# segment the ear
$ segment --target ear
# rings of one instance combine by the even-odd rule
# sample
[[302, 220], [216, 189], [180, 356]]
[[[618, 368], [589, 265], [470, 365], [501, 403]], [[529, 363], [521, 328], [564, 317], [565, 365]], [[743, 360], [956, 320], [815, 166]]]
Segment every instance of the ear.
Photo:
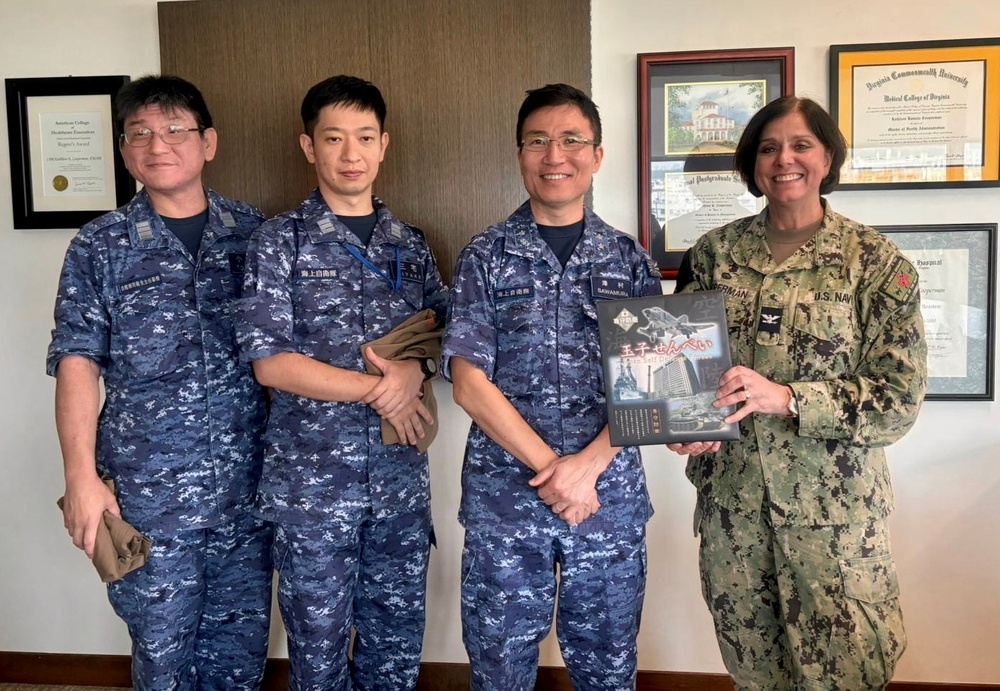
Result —
[[311, 164], [315, 164], [316, 159], [314, 151], [312, 138], [309, 134], [302, 133], [299, 137], [299, 144], [307, 160]]
[[593, 173], [598, 172], [601, 166], [603, 159], [604, 150], [602, 145], [598, 145], [595, 149], [594, 156], [594, 162]]
[[218, 138], [217, 131], [213, 128], [208, 128], [201, 134], [205, 153], [205, 162], [212, 161], [216, 155], [218, 143]]
[[384, 159], [385, 151], [389, 144], [389, 132], [383, 132], [381, 136], [381, 152], [379, 160], [380, 164]]

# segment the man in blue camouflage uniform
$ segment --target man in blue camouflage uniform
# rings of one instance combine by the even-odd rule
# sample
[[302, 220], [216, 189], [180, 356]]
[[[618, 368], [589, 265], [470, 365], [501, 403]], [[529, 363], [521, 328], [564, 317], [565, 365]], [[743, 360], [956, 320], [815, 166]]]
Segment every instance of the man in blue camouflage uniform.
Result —
[[[309, 162], [315, 165], [319, 187], [298, 207], [264, 224], [251, 242], [238, 334], [244, 358], [252, 362], [259, 380], [274, 390], [266, 438], [265, 467], [256, 505], [261, 516], [275, 523], [274, 561], [279, 573], [279, 606], [287, 630], [292, 690], [414, 689], [418, 675], [424, 624], [425, 583], [432, 533], [427, 456], [414, 446], [430, 417], [419, 397], [423, 383], [437, 364], [414, 360], [386, 361], [368, 351], [384, 376], [365, 375], [362, 345], [382, 337], [417, 312], [429, 307], [443, 317], [448, 295], [422, 231], [396, 219], [371, 190], [388, 143], [384, 101], [376, 86], [355, 77], [337, 76], [314, 85], [303, 100], [300, 144]], [[391, 422], [403, 443], [384, 446], [380, 433], [381, 417]], [[353, 624], [353, 665], [347, 664]]]
[[[193, 85], [178, 78], [149, 76], [126, 85], [116, 97], [116, 116], [123, 128], [120, 149], [130, 173], [146, 187], [129, 204], [84, 226], [68, 247], [59, 287], [46, 370], [56, 377], [56, 421], [64, 459], [66, 485], [64, 519], [75, 545], [92, 557], [97, 529], [105, 510], [121, 516], [154, 541], [146, 566], [109, 585], [109, 598], [117, 614], [127, 623], [132, 640], [133, 682], [136, 689], [257, 689], [266, 659], [271, 593], [270, 528], [250, 513], [261, 466], [265, 401], [249, 366], [238, 364], [231, 314], [240, 289], [248, 239], [264, 218], [253, 206], [226, 199], [202, 187], [202, 167], [216, 155], [217, 135], [203, 98]], [[107, 401], [100, 412], [99, 378], [103, 377]], [[100, 481], [102, 476], [114, 479], [118, 498]]]
[[504, 221], [474, 238], [461, 254], [455, 272], [452, 307], [443, 342], [443, 372], [453, 380], [455, 399], [473, 418], [465, 456], [460, 519], [466, 529], [462, 571], [463, 637], [472, 667], [473, 690], [527, 691], [535, 687], [540, 642], [549, 632], [558, 587], [558, 638], [575, 689], [634, 689], [636, 677], [636, 645], [646, 577], [645, 525], [652, 512], [638, 449], [610, 447], [595, 302], [599, 300], [660, 294], [659, 272], [633, 238], [613, 229], [584, 206], [584, 199], [603, 156], [600, 121], [595, 104], [580, 90], [560, 83], [530, 91], [520, 109], [517, 126], [518, 158], [529, 200]]

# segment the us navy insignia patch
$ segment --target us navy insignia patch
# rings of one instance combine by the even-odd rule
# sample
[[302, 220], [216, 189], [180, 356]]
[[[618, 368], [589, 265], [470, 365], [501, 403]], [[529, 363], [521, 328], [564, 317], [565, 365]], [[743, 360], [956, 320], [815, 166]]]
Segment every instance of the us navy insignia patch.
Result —
[[899, 256], [894, 263], [892, 268], [880, 287], [882, 293], [895, 300], [902, 302], [908, 302], [917, 288], [918, 276], [916, 270], [908, 260]]

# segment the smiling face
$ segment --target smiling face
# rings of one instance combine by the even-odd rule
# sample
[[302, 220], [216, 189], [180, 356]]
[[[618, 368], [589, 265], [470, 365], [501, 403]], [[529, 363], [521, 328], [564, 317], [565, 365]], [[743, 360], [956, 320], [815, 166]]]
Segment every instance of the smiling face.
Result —
[[[553, 141], [544, 152], [533, 152], [519, 149], [518, 158], [524, 185], [529, 195], [532, 212], [537, 223], [556, 226], [572, 224], [582, 219], [584, 198], [591, 185], [593, 174], [599, 170], [603, 156], [602, 146], [587, 146], [579, 151], [565, 152]], [[533, 112], [525, 119], [522, 129], [522, 140], [539, 135], [554, 139], [568, 134], [592, 140], [595, 135], [589, 122], [578, 106], [569, 104], [541, 108]]]
[[312, 136], [300, 134], [300, 144], [308, 161], [315, 166], [320, 190], [334, 214], [361, 215], [372, 212], [371, 194], [373, 185], [389, 141], [388, 133], [382, 132], [374, 112], [341, 105], [328, 105], [321, 109]]
[[173, 125], [185, 128], [195, 128], [199, 126], [194, 114], [187, 109], [164, 110], [158, 105], [150, 105], [139, 109], [124, 119], [124, 132], [129, 133], [144, 129], [154, 132], [147, 146], [137, 147], [121, 142], [120, 147], [125, 165], [133, 177], [145, 187], [155, 205], [156, 199], [178, 198], [186, 194], [195, 193], [202, 195], [202, 171], [205, 163], [214, 159], [217, 145], [217, 135], [214, 129], [210, 128], [201, 133], [190, 131], [180, 144], [167, 144], [157, 134], [162, 128]]
[[764, 127], [757, 150], [754, 172], [754, 181], [771, 206], [792, 208], [819, 205], [821, 184], [830, 171], [832, 158], [831, 154], [808, 126], [801, 113], [795, 111], [772, 121]]

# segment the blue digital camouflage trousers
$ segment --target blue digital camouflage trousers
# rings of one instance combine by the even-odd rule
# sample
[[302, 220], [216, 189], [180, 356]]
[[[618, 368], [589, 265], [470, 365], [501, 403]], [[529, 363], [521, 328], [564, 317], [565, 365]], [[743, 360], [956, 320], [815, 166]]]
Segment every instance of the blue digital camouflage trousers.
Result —
[[536, 685], [540, 643], [549, 634], [558, 589], [557, 635], [564, 660], [575, 689], [621, 691], [635, 688], [637, 668], [636, 644], [645, 589], [646, 573], [645, 525], [576, 533], [567, 527], [554, 535], [532, 528], [483, 529], [477, 526], [467, 528], [462, 561], [462, 608], [463, 638], [472, 668], [472, 691], [532, 691]]
[[[433, 533], [428, 509], [418, 513], [404, 513], [377, 520], [370, 515], [364, 521], [328, 521], [320, 525], [276, 525], [274, 555], [279, 575], [278, 602], [288, 637], [290, 672], [290, 691], [332, 691], [371, 690], [400, 691], [415, 688], [419, 670], [425, 621], [426, 576]], [[348, 659], [352, 626], [355, 632], [350, 665]]]
[[865, 520], [854, 524], [817, 526], [773, 526], [766, 508], [755, 518], [746, 517], [702, 498], [695, 521], [701, 535], [700, 558], [703, 594], [713, 617], [722, 656], [738, 690], [861, 691], [885, 688], [906, 645], [894, 562], [891, 557], [888, 531], [885, 519]]
[[267, 655], [273, 571], [270, 556], [272, 533], [269, 523], [247, 516], [214, 528], [189, 530], [164, 535], [150, 530], [153, 545], [145, 566], [108, 585], [108, 595], [115, 612], [126, 622], [132, 641], [132, 680], [136, 691], [256, 690], [260, 687]]

